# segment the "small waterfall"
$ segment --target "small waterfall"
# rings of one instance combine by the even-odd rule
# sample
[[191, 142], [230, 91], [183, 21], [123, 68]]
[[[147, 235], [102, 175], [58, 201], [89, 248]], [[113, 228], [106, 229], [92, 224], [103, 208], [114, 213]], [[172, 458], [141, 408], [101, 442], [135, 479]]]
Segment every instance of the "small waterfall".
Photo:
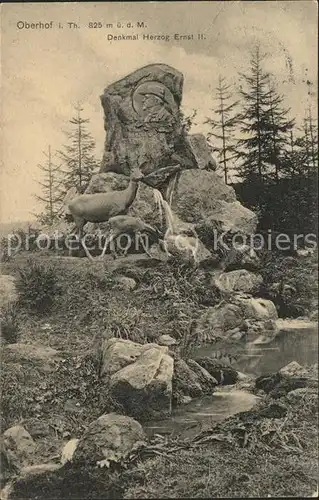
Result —
[[[191, 253], [195, 262], [197, 262], [197, 254], [199, 241], [196, 233], [193, 229], [194, 236], [187, 236], [178, 228], [178, 218], [174, 214], [169, 203], [164, 199], [160, 191], [155, 188], [153, 191], [156, 204], [158, 208], [162, 227], [163, 227], [163, 213], [164, 213], [166, 224], [166, 232], [165, 237], [166, 245], [169, 241], [178, 250], [183, 253], [186, 252]], [[175, 182], [170, 188], [169, 196], [171, 201], [173, 193]], [[165, 251], [168, 251], [167, 246]]]
[[163, 225], [163, 212], [164, 212], [167, 228], [169, 229], [170, 233], [171, 234], [175, 234], [176, 228], [175, 226], [174, 215], [169, 204], [163, 197], [160, 191], [156, 189], [153, 190], [154, 196], [154, 198], [159, 210], [161, 225]]
[[163, 207], [162, 203], [163, 199], [162, 195], [159, 190], [158, 190], [154, 188], [153, 190], [153, 194], [155, 202], [159, 212], [159, 216], [160, 222], [161, 227], [163, 227]]
[[169, 205], [172, 206], [173, 196], [176, 186], [178, 180], [179, 174], [176, 174], [176, 175], [171, 178], [170, 178], [167, 189], [167, 196]]

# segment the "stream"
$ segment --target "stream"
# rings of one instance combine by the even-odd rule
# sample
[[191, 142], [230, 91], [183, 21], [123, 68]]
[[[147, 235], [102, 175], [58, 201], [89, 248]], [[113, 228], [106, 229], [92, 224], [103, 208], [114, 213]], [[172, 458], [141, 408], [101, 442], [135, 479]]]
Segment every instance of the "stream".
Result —
[[[277, 325], [278, 330], [276, 335], [272, 338], [260, 336], [254, 341], [246, 344], [233, 367], [244, 373], [254, 377], [271, 372], [275, 372], [292, 361], [296, 361], [301, 364], [312, 364], [318, 362], [318, 327], [317, 323], [304, 320], [278, 320]], [[178, 436], [185, 438], [191, 438], [208, 427], [214, 422], [219, 422], [237, 413], [250, 410], [259, 400], [257, 396], [234, 386], [219, 386], [213, 395], [195, 399], [189, 403], [174, 409], [170, 418], [163, 420], [147, 422], [144, 426], [145, 431], [150, 437], [156, 434]], [[205, 345], [195, 350], [194, 354], [200, 356], [211, 356], [214, 351], [214, 345]]]
[[281, 319], [277, 321], [277, 334], [271, 339], [261, 336], [246, 345], [246, 351], [237, 362], [234, 366], [236, 369], [250, 375], [258, 376], [263, 374], [276, 372], [289, 363], [295, 361], [302, 365], [313, 364], [318, 362], [318, 326], [316, 322], [300, 319]]
[[184, 438], [192, 438], [200, 432], [210, 427], [212, 423], [221, 421], [228, 417], [240, 412], [249, 410], [258, 402], [259, 398], [253, 394], [245, 391], [236, 389], [234, 386], [219, 387], [213, 395], [194, 399], [190, 403], [178, 407], [173, 410], [171, 418], [162, 420], [148, 422], [142, 426], [149, 437], [155, 434], [169, 434], [173, 436], [181, 436]]

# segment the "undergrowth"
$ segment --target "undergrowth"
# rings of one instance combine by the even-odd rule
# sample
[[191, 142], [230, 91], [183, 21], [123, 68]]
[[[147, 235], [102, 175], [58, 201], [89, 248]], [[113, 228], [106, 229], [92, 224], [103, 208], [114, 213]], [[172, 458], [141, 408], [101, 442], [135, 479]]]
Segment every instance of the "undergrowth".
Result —
[[19, 296], [19, 305], [26, 309], [31, 313], [42, 315], [49, 311], [52, 306], [56, 296], [60, 294], [62, 291], [57, 270], [54, 265], [28, 258], [24, 266], [16, 266], [17, 280], [16, 286]]
[[16, 343], [18, 341], [20, 332], [20, 327], [19, 316], [16, 310], [16, 306], [11, 304], [6, 306], [0, 313], [0, 338], [1, 342], [8, 344]]
[[62, 359], [38, 362], [33, 359], [22, 358], [13, 352], [7, 351], [3, 352], [2, 361], [3, 372], [1, 377], [2, 411], [2, 419], [3, 427], [6, 428], [15, 423], [26, 421], [26, 428], [28, 419], [33, 418], [44, 419], [53, 429], [60, 438], [66, 433], [76, 435], [84, 430], [85, 426], [103, 413], [113, 411], [122, 412], [121, 407], [113, 401], [109, 394], [107, 381], [99, 379], [99, 358], [92, 349], [87, 355], [77, 356], [66, 352], [62, 353]]
[[317, 255], [306, 257], [298, 257], [286, 256], [273, 252], [264, 252], [261, 256], [261, 273], [264, 280], [264, 285], [261, 292], [264, 297], [270, 299], [275, 303], [280, 317], [295, 317], [308, 315], [312, 308], [315, 308], [315, 303], [318, 293], [318, 266]]
[[[25, 263], [16, 266], [15, 273], [18, 279], [19, 307], [27, 312], [50, 319], [54, 318], [68, 329], [86, 329], [92, 336], [117, 337], [140, 342], [155, 341], [160, 335], [169, 334], [180, 340], [189, 334], [189, 325], [205, 307], [217, 304], [220, 299], [220, 293], [212, 283], [208, 272], [198, 268], [190, 268], [178, 260], [149, 269], [126, 269], [109, 272], [102, 262], [95, 266], [83, 259], [81, 266], [64, 265], [61, 261], [54, 265], [50, 259], [30, 258]], [[116, 280], [120, 274], [135, 279], [137, 286], [134, 291], [122, 289]]]

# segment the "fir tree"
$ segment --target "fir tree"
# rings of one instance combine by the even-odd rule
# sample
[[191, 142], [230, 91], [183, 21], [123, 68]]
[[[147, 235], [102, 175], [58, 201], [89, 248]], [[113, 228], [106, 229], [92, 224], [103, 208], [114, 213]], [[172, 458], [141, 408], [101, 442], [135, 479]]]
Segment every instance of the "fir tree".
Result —
[[82, 118], [81, 114], [83, 109], [79, 104], [75, 107], [76, 115], [68, 122], [71, 124], [70, 131], [66, 132], [67, 137], [69, 142], [63, 148], [59, 153], [61, 159], [63, 163], [64, 183], [65, 193], [72, 187], [76, 187], [79, 193], [83, 193], [87, 186], [93, 173], [97, 166], [97, 162], [94, 155], [95, 151], [95, 143], [91, 133], [87, 130], [87, 126], [90, 120]]
[[219, 161], [223, 167], [224, 179], [226, 184], [228, 183], [229, 171], [229, 162], [233, 160], [237, 157], [233, 137], [234, 131], [238, 122], [236, 114], [234, 112], [239, 101], [232, 102], [232, 86], [227, 84], [225, 78], [219, 76], [218, 86], [216, 88], [218, 104], [217, 108], [213, 111], [217, 114], [217, 119], [207, 118], [205, 123], [207, 123], [211, 126], [211, 130], [208, 135], [208, 140], [212, 137], [217, 140], [217, 145], [212, 145], [212, 151], [218, 154]]
[[309, 155], [309, 163], [314, 171], [317, 171], [318, 167], [318, 125], [312, 115], [311, 108], [309, 105], [307, 112], [307, 114], [304, 120], [304, 127], [307, 132], [308, 147]]
[[[288, 119], [289, 109], [284, 108], [284, 97], [278, 93], [273, 79], [269, 78], [268, 89], [268, 104], [265, 108], [264, 120], [265, 144], [262, 146], [269, 152], [265, 154], [265, 160], [269, 162], [270, 167], [274, 167], [274, 178], [276, 183], [278, 184], [281, 174], [281, 170], [284, 170], [284, 161], [286, 149], [291, 141], [290, 133], [294, 125], [294, 120]], [[268, 141], [267, 138], [267, 128], [268, 130]]]
[[39, 164], [38, 166], [42, 173], [43, 177], [43, 181], [39, 181], [38, 183], [41, 187], [42, 195], [35, 195], [36, 199], [41, 202], [44, 206], [42, 213], [38, 215], [38, 219], [42, 224], [52, 225], [59, 215], [62, 204], [63, 196], [61, 192], [61, 173], [60, 166], [55, 164], [53, 161], [53, 155], [51, 151], [51, 146], [49, 146], [48, 151], [43, 153], [46, 158], [45, 164]]
[[271, 129], [270, 118], [268, 111], [269, 105], [269, 74], [263, 70], [262, 63], [266, 56], [261, 52], [258, 45], [251, 54], [250, 71], [248, 75], [240, 74], [245, 87], [239, 89], [243, 104], [242, 112], [237, 116], [240, 123], [240, 130], [243, 136], [237, 143], [238, 150], [237, 154], [241, 161], [241, 165], [239, 172], [243, 179], [252, 182], [262, 183], [267, 172], [267, 166], [269, 162], [269, 133]]
[[308, 107], [305, 118], [304, 118], [300, 129], [301, 135], [295, 140], [295, 149], [297, 153], [297, 158], [299, 162], [299, 167], [298, 171], [299, 175], [307, 176], [309, 179], [313, 174], [317, 175], [318, 165], [318, 126], [312, 115], [311, 108]]

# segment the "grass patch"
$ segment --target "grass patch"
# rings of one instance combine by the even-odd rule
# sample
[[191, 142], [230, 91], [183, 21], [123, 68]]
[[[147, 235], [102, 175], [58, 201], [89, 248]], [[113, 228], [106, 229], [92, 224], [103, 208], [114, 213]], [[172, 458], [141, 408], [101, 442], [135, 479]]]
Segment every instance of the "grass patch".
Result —
[[297, 399], [288, 396], [281, 398], [281, 404], [286, 410], [281, 417], [274, 415], [265, 416], [273, 401], [267, 398], [255, 409], [229, 418], [223, 422], [214, 425], [191, 441], [181, 441], [167, 442], [161, 447], [155, 447], [156, 455], [139, 463], [136, 474], [137, 478], [125, 492], [124, 498], [189, 498], [268, 497], [306, 497], [311, 495], [317, 488], [318, 464], [317, 453], [318, 395], [310, 389]]
[[19, 301], [22, 307], [31, 313], [42, 315], [49, 311], [53, 304], [55, 297], [62, 292], [56, 268], [52, 264], [48, 264], [35, 259], [29, 258], [23, 267], [18, 266], [16, 269], [17, 279], [16, 285], [19, 296]]
[[1, 311], [0, 322], [0, 334], [1, 342], [8, 344], [16, 343], [19, 339], [20, 331], [20, 326], [18, 314], [16, 310], [16, 305], [8, 305]]

